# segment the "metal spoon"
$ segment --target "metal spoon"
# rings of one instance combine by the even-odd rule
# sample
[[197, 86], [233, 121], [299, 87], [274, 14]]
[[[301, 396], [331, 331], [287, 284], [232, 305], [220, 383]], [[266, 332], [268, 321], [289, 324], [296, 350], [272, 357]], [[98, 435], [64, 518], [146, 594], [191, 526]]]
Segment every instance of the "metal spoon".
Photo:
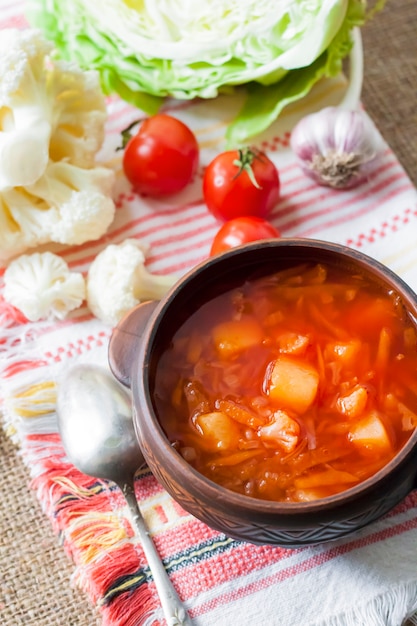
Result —
[[134, 492], [134, 474], [145, 461], [136, 439], [132, 418], [130, 394], [106, 370], [92, 365], [77, 365], [70, 370], [58, 388], [57, 409], [58, 425], [63, 445], [69, 460], [82, 472], [93, 477], [111, 480], [120, 487], [129, 507], [133, 523], [139, 537], [157, 588], [164, 614], [169, 626], [191, 626], [191, 622], [168, 576], [141, 514]]

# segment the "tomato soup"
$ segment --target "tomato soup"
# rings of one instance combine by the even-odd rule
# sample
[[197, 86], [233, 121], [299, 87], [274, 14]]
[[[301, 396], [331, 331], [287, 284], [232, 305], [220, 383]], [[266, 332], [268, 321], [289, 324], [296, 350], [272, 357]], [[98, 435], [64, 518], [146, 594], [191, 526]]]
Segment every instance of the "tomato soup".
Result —
[[286, 269], [268, 276], [250, 280], [204, 304], [180, 327], [158, 362], [155, 379], [154, 402], [162, 427], [171, 442], [188, 463], [205, 476], [228, 489], [259, 499], [287, 502], [309, 501], [330, 496], [355, 486], [373, 475], [391, 460], [410, 437], [417, 424], [417, 340], [416, 331], [396, 293], [383, 290], [361, 275], [348, 276], [337, 267], [315, 264]]

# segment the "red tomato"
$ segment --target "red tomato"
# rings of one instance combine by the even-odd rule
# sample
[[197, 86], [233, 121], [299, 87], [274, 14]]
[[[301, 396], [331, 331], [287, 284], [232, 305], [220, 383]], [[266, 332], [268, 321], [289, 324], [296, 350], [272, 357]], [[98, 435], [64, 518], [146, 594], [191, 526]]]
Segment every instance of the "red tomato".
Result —
[[179, 120], [166, 114], [157, 114], [145, 120], [141, 125], [136, 135], [131, 138], [125, 148], [123, 160], [123, 168], [126, 176], [136, 191], [153, 196], [158, 196], [176, 193], [182, 189], [191, 181], [197, 170], [199, 158], [199, 150], [197, 141], [191, 130]]
[[203, 182], [203, 193], [206, 204], [211, 213], [218, 219], [227, 220], [242, 216], [250, 216], [267, 217], [279, 198], [280, 183], [278, 173], [274, 163], [263, 153], [247, 148], [240, 150], [226, 151], [216, 156], [206, 169]]
[[210, 252], [210, 257], [219, 253], [246, 243], [263, 239], [274, 238], [280, 237], [280, 232], [268, 221], [258, 217], [252, 216], [245, 216], [229, 220], [223, 224], [215, 236], [213, 240]]

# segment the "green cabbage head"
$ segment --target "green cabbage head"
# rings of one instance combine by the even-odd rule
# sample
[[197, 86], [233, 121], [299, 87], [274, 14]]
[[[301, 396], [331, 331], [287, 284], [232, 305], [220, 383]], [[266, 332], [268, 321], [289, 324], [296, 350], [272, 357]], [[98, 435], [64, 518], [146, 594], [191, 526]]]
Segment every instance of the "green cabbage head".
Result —
[[[363, 24], [370, 14], [363, 0], [28, 0], [28, 17], [32, 24], [41, 28], [64, 58], [75, 60], [81, 67], [99, 70], [104, 93], [117, 93], [124, 99], [149, 114], [156, 113], [166, 96], [179, 99], [214, 98], [220, 93], [231, 92], [240, 84], [247, 87], [247, 102], [227, 131], [229, 142], [241, 143], [268, 127], [286, 105], [304, 96], [320, 78], [334, 76], [341, 71], [343, 57], [348, 55], [352, 45], [352, 29]], [[374, 10], [381, 8], [385, 0], [377, 0]]]

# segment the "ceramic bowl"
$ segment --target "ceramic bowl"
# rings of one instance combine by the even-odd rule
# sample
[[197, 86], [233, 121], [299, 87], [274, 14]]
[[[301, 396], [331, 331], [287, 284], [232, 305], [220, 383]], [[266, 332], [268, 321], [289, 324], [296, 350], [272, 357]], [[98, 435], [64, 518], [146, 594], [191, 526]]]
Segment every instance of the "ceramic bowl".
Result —
[[245, 245], [204, 261], [180, 279], [162, 301], [142, 303], [130, 312], [113, 332], [109, 347], [109, 362], [114, 375], [132, 390], [135, 430], [146, 461], [153, 475], [184, 509], [213, 528], [231, 537], [253, 543], [297, 547], [341, 538], [380, 518], [401, 501], [416, 486], [417, 466], [417, 429], [407, 443], [385, 467], [359, 485], [333, 496], [309, 502], [285, 503], [260, 500], [230, 491], [209, 480], [188, 464], [169, 442], [158, 420], [152, 396], [156, 366], [161, 353], [179, 327], [200, 305], [221, 293], [240, 284], [251, 275], [268, 274], [289, 266], [306, 262], [334, 264], [348, 273], [362, 272], [386, 289], [395, 290], [401, 299], [410, 319], [417, 325], [417, 296], [403, 281], [384, 265], [365, 255], [341, 245], [306, 239], [281, 239], [263, 241]]

